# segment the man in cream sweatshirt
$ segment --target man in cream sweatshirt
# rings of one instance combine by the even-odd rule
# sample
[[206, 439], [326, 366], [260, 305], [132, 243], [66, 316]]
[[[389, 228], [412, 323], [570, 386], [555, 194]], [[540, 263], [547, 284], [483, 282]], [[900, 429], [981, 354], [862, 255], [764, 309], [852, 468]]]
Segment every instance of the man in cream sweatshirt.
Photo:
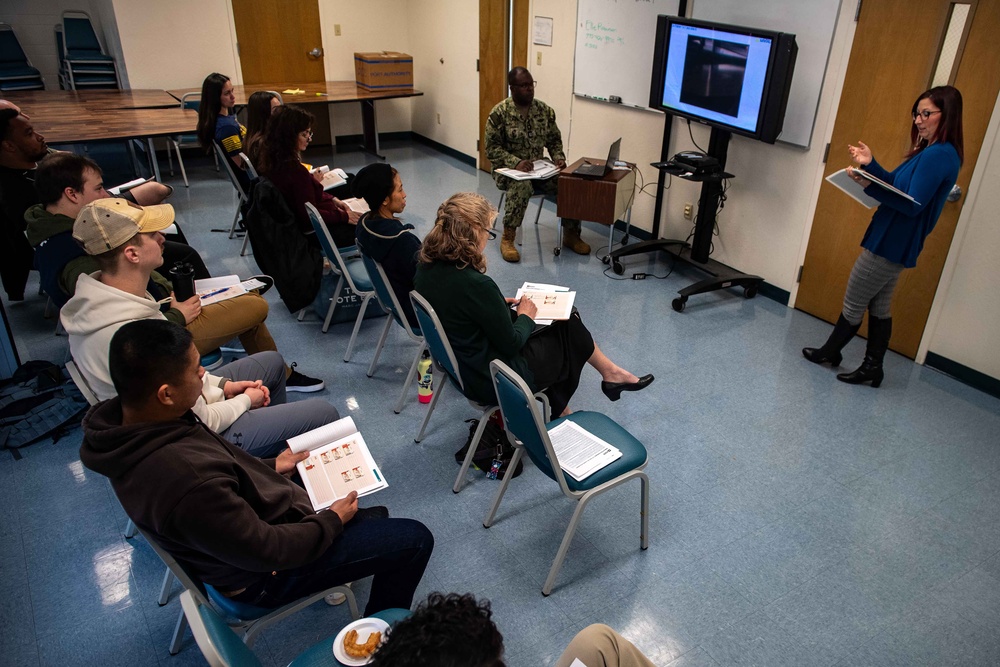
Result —
[[[101, 401], [116, 396], [108, 368], [108, 351], [111, 337], [124, 323], [142, 319], [165, 319], [159, 304], [145, 291], [152, 272], [162, 264], [163, 230], [172, 223], [174, 215], [170, 204], [139, 208], [119, 199], [100, 199], [84, 206], [74, 224], [73, 237], [96, 259], [101, 271], [79, 277], [75, 294], [61, 310], [60, 318], [69, 336], [71, 353], [87, 383]], [[337, 410], [326, 401], [315, 399], [285, 403], [285, 362], [278, 352], [261, 352], [236, 361], [204, 375], [202, 392], [192, 411], [211, 429], [255, 456], [272, 457], [284, 448], [287, 439], [340, 418]]]

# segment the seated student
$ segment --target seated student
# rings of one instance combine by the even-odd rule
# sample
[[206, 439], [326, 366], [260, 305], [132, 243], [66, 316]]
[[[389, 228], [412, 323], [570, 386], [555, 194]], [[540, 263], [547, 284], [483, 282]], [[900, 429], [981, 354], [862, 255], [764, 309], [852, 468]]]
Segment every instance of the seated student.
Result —
[[[432, 593], [426, 601], [420, 603], [412, 615], [398, 622], [389, 632], [385, 641], [376, 650], [369, 664], [374, 667], [505, 667], [503, 636], [492, 619], [492, 611], [488, 599], [478, 602], [472, 594], [465, 595]], [[557, 661], [555, 667], [570, 667], [578, 659], [587, 667], [654, 667], [653, 663], [626, 639], [606, 625], [593, 624], [578, 633]]]
[[246, 139], [244, 143], [245, 153], [256, 168], [258, 162], [260, 147], [268, 121], [275, 109], [281, 106], [281, 101], [276, 93], [269, 91], [256, 91], [249, 97], [246, 108], [247, 114]]
[[568, 320], [556, 322], [535, 333], [533, 317], [538, 310], [532, 300], [522, 299], [516, 305], [516, 314], [510, 310], [515, 299], [504, 297], [496, 283], [486, 275], [485, 247], [493, 232], [497, 211], [484, 197], [475, 193], [457, 193], [439, 207], [435, 224], [422, 243], [414, 287], [435, 309], [455, 353], [467, 397], [482, 403], [493, 403], [496, 399], [489, 369], [490, 360], [500, 359], [520, 374], [534, 391], [544, 390], [549, 399], [553, 417], [569, 414], [569, 400], [577, 388], [583, 367], [589, 364], [602, 375], [601, 390], [613, 401], [618, 400], [622, 391], [639, 391], [653, 382], [652, 374], [640, 378], [611, 361], [600, 349], [575, 310]]
[[[197, 294], [183, 302], [177, 302], [169, 282], [154, 271], [163, 264], [161, 231], [173, 222], [173, 208], [169, 205], [137, 208], [120, 199], [100, 199], [83, 206], [74, 224], [73, 236], [98, 263], [100, 271], [79, 277], [74, 295], [61, 310], [60, 319], [69, 335], [70, 349], [81, 371], [100, 398], [113, 395], [107, 367], [108, 340], [123, 323], [138, 319], [167, 319], [186, 327], [192, 332], [196, 346], [203, 355], [238, 336], [249, 354], [277, 349], [264, 321], [268, 311], [267, 301], [254, 292], [203, 307]], [[317, 392], [324, 387], [323, 381], [306, 376], [293, 369], [286, 369], [286, 391]]]
[[[98, 199], [112, 197], [104, 187], [101, 169], [95, 162], [86, 157], [66, 152], [58, 152], [49, 155], [39, 162], [35, 174], [35, 189], [39, 203], [28, 209], [23, 216], [27, 224], [26, 237], [35, 251], [35, 265], [41, 275], [41, 287], [57, 306], [61, 307], [73, 294], [80, 273], [92, 273], [98, 269], [97, 264], [72, 237], [72, 229], [76, 217], [83, 206]], [[195, 279], [209, 278], [210, 274], [198, 252], [186, 244], [168, 240], [163, 244], [164, 265], [170, 267], [179, 262], [192, 264]]]
[[[24, 114], [17, 106], [6, 100], [0, 100], [0, 276], [10, 301], [23, 300], [28, 274], [33, 267], [33, 249], [24, 236], [26, 226], [24, 216], [28, 208], [38, 203], [33, 183], [36, 163], [52, 152], [42, 135], [35, 131], [28, 115]], [[160, 203], [171, 191], [170, 187], [153, 181], [133, 188], [130, 194], [148, 203]]]
[[205, 427], [191, 411], [202, 387], [198, 353], [187, 330], [163, 321], [145, 320], [122, 325], [110, 342], [109, 365], [117, 397], [93, 407], [85, 419], [80, 458], [88, 468], [109, 478], [114, 492], [131, 520], [165, 549], [196, 579], [210, 585], [230, 599], [272, 609], [330, 587], [373, 576], [365, 616], [389, 608], [409, 608], [433, 548], [433, 536], [422, 523], [409, 519], [390, 519], [384, 507], [358, 509], [355, 491], [325, 510], [315, 513], [306, 491], [284, 476], [309, 455], [286, 450], [270, 461], [254, 458]]
[[349, 247], [355, 244], [355, 226], [360, 215], [339, 199], [324, 191], [319, 181], [301, 162], [301, 153], [306, 150], [313, 136], [312, 127], [314, 117], [308, 112], [294, 106], [284, 105], [275, 110], [268, 123], [259, 156], [259, 164], [255, 164], [259, 173], [270, 180], [282, 194], [304, 234], [312, 233], [313, 229], [306, 212], [305, 203], [311, 203], [317, 208], [332, 236], [337, 247]]
[[234, 111], [235, 97], [232, 84], [229, 78], [219, 73], [211, 73], [203, 82], [200, 102], [198, 110], [197, 136], [200, 145], [210, 153], [214, 150], [213, 143], [219, 144], [225, 154], [231, 161], [231, 166], [245, 193], [250, 189], [250, 179], [239, 156], [244, 149], [244, 142], [246, 138], [246, 129], [238, 120]]
[[354, 180], [353, 187], [355, 196], [364, 199], [371, 211], [361, 216], [356, 228], [356, 238], [359, 248], [368, 256], [381, 263], [393, 290], [408, 321], [413, 328], [418, 326], [409, 296], [416, 271], [420, 240], [412, 231], [414, 227], [410, 224], [404, 224], [395, 216], [405, 210], [406, 198], [398, 171], [385, 163], [373, 163], [360, 170]]

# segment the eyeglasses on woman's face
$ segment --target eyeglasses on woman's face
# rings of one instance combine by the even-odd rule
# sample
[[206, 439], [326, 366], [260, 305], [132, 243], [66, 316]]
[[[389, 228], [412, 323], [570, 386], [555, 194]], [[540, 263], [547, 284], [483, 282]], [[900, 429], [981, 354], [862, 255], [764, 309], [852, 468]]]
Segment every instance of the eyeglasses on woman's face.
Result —
[[306, 139], [310, 141], [313, 139], [314, 134], [312, 129], [308, 129], [310, 130], [303, 131], [299, 133], [299, 136]]
[[498, 236], [496, 230], [495, 232], [492, 228], [488, 228], [485, 230], [490, 240], [495, 240]]
[[916, 111], [911, 114], [914, 121], [919, 117], [925, 120], [929, 119], [932, 115], [941, 113], [941, 110], [931, 110], [925, 109]]

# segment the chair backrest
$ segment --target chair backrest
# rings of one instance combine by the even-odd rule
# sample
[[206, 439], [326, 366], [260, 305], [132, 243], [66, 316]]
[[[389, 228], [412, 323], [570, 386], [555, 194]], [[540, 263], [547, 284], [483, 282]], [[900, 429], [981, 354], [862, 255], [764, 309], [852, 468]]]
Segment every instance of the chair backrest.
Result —
[[173, 556], [162, 547], [156, 540], [146, 533], [143, 529], [136, 525], [136, 530], [140, 533], [164, 564], [178, 580], [184, 589], [191, 592], [201, 604], [207, 604], [207, 593], [203, 585], [188, 574], [186, 570], [175, 560]]
[[213, 141], [213, 147], [216, 152], [219, 162], [223, 164], [232, 183], [243, 201], [246, 201], [248, 196], [235, 172], [235, 168], [231, 159], [226, 154], [219, 142]]
[[181, 593], [180, 599], [182, 608], [196, 642], [206, 660], [211, 667], [259, 667], [261, 663], [250, 648], [236, 635], [223, 619], [209, 606], [198, 600], [188, 589]]
[[0, 63], [10, 64], [29, 65], [28, 59], [15, 34], [12, 26], [5, 23], [0, 23]]
[[391, 314], [396, 323], [413, 336], [419, 336], [419, 332], [413, 330], [410, 326], [381, 264], [366, 254], [360, 244], [358, 248], [360, 252], [362, 261], [370, 278], [377, 298], [382, 308]]
[[61, 59], [65, 53], [65, 44], [63, 36], [63, 28], [61, 23], [54, 26], [54, 30], [57, 47], [57, 52], [60, 58]]
[[82, 11], [63, 11], [62, 19], [64, 38], [64, 55], [81, 53], [104, 54], [104, 51], [93, 28], [89, 15]]
[[190, 92], [182, 95], [180, 102], [180, 108], [185, 109], [197, 110], [200, 108], [201, 96], [201, 92]]
[[91, 406], [96, 405], [99, 401], [98, 397], [78, 368], [73, 360], [68, 360], [65, 366], [73, 382], [84, 397]]
[[464, 395], [464, 387], [455, 355], [439, 318], [433, 308], [427, 300], [414, 289], [409, 295], [425, 342], [429, 348], [432, 359], [439, 370], [445, 373]]
[[240, 152], [238, 155], [243, 162], [247, 174], [251, 180], [257, 179], [259, 175], [253, 165], [248, 156], [244, 152]]
[[539, 404], [524, 380], [512, 369], [500, 360], [494, 360], [490, 362], [491, 376], [508, 437], [512, 445], [516, 439], [522, 443], [529, 457], [542, 472], [559, 483], [565, 495], [572, 496], [560, 467], [549, 437]]
[[305, 207], [316, 236], [325, 255], [331, 263], [331, 267], [335, 274], [346, 279], [349, 286], [356, 294], [364, 295], [373, 291], [369, 285], [361, 284], [355, 279], [359, 277], [356, 273], [352, 274], [347, 259], [342, 255], [342, 249], [346, 255], [352, 248], [339, 249], [336, 245], [329, 231], [318, 210], [312, 203], [306, 202]]
[[278, 99], [280, 104], [284, 105], [283, 98], [281, 94], [281, 93], [277, 91], [269, 90], [270, 91], [265, 91], [273, 95]]

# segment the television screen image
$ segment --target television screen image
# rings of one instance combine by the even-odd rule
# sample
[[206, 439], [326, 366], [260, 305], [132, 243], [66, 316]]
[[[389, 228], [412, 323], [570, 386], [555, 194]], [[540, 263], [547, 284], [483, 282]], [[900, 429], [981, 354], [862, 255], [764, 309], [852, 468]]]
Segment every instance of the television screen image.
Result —
[[738, 117], [749, 49], [745, 44], [689, 35], [679, 100], [684, 103], [711, 110], [732, 117]]

